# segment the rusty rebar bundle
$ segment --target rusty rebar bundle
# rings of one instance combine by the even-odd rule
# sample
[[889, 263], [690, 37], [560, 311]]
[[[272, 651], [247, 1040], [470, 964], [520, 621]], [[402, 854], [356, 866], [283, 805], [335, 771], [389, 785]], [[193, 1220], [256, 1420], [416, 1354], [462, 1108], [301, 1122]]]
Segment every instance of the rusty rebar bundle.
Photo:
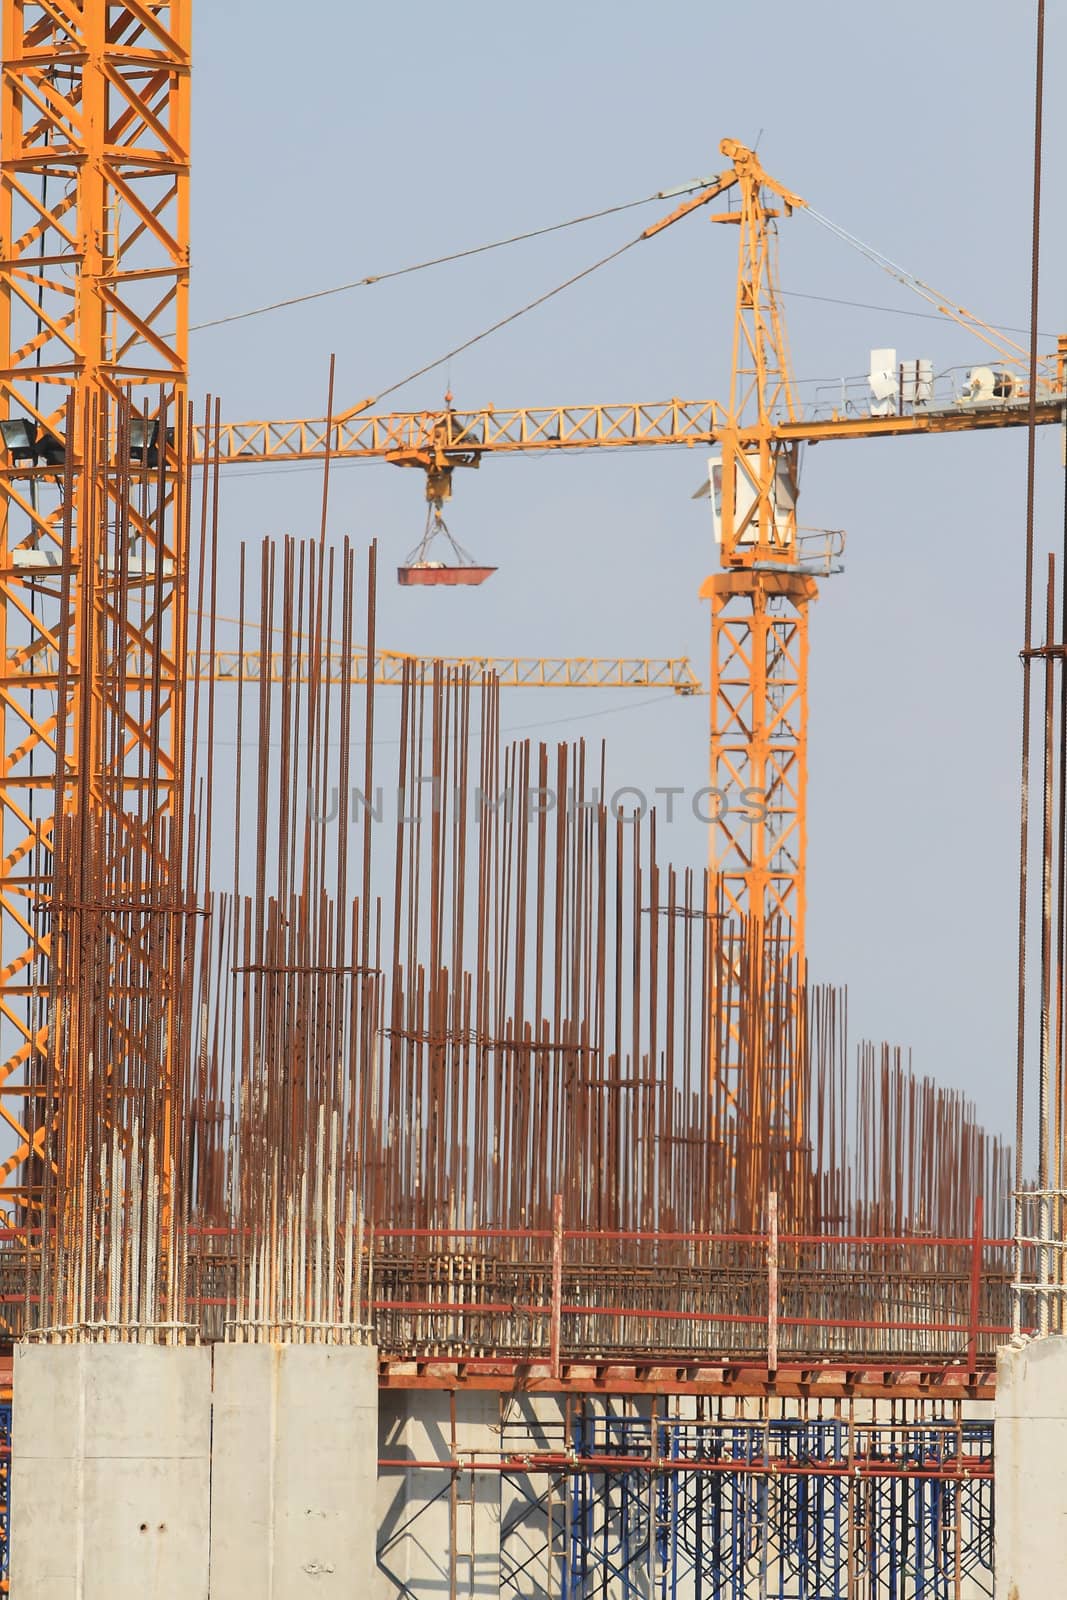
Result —
[[[759, 1243], [773, 1193], [781, 1237], [821, 1241], [782, 1264], [807, 1306], [878, 1307], [892, 1274], [901, 1306], [947, 1305], [960, 1288], [942, 1240], [969, 1234], [980, 1201], [988, 1234], [1005, 1228], [1010, 1165], [963, 1098], [913, 1074], [899, 1051], [863, 1045], [852, 1060], [843, 995], [808, 985], [785, 959], [789, 928], [751, 926], [725, 917], [711, 876], [660, 861], [655, 811], [622, 811], [604, 800], [604, 751], [504, 739], [496, 681], [438, 665], [429, 683], [405, 675], [385, 759], [373, 743], [382, 721], [372, 682], [360, 699], [313, 664], [375, 647], [374, 556], [362, 585], [354, 550], [317, 540], [239, 552], [239, 635], [301, 637], [309, 670], [263, 683], [189, 686], [181, 795], [161, 814], [161, 773], [145, 773], [138, 798], [71, 814], [56, 835], [54, 1026], [41, 1119], [44, 1183], [39, 1304], [26, 1303], [25, 1324], [125, 1337], [178, 1337], [188, 1320], [216, 1338], [326, 1342], [423, 1340], [389, 1308], [450, 1295], [544, 1300], [545, 1280], [519, 1259], [564, 1222], [579, 1242], [571, 1291], [581, 1301], [613, 1281], [628, 1311], [611, 1338], [649, 1343], [649, 1318], [706, 1301], [711, 1272], [727, 1322], [692, 1337], [711, 1349], [732, 1320], [751, 1321], [767, 1296]], [[174, 649], [213, 650], [218, 584], [217, 471], [203, 478], [199, 553]], [[104, 623], [92, 669], [117, 706], [129, 703], [131, 665]], [[522, 1343], [525, 1312], [483, 1324], [485, 1349]], [[237, 734], [234, 769], [220, 782], [216, 746], [222, 723]], [[119, 562], [109, 616], [129, 610], [129, 576]], [[568, 1337], [604, 1342], [603, 1325], [577, 1319]], [[158, 714], [163, 686], [145, 681], [143, 715]], [[856, 1235], [876, 1241], [857, 1270]], [[933, 1239], [925, 1255], [891, 1245]]]
[[[754, 930], [723, 918], [710, 877], [659, 863], [655, 814], [615, 814], [603, 798], [602, 758], [581, 742], [551, 746], [503, 741], [495, 683], [440, 666], [430, 686], [402, 683], [393, 770], [377, 784], [368, 741], [360, 762], [352, 690], [310, 675], [236, 689], [235, 892], [216, 910], [214, 972], [200, 1002], [212, 1043], [194, 1118], [216, 1130], [199, 1147], [200, 1218], [227, 1221], [237, 1242], [238, 1329], [355, 1330], [370, 1292], [345, 1243], [356, 1232], [369, 1270], [371, 1240], [406, 1230], [411, 1258], [440, 1248], [449, 1230], [548, 1232], [559, 1195], [569, 1227], [594, 1233], [758, 1233], [774, 1191], [783, 1234], [968, 1235], [980, 1195], [989, 1231], [1005, 1225], [1010, 1176], [1004, 1150], [982, 1132], [963, 1097], [913, 1075], [898, 1051], [862, 1046], [851, 1062], [843, 997], [830, 989], [807, 989], [779, 957], [789, 929]], [[354, 552], [291, 544], [261, 551], [258, 593], [242, 599], [241, 627], [303, 635], [312, 661], [355, 643], [357, 579]], [[476, 1252], [506, 1258], [514, 1246], [502, 1236]]]
[[[39, 1209], [26, 1216], [29, 1238], [38, 1240], [37, 1271], [25, 1280], [36, 1333], [51, 1340], [124, 1339], [171, 1343], [186, 1337], [188, 1069], [193, 1053], [192, 974], [202, 953], [204, 907], [196, 894], [197, 823], [182, 765], [172, 754], [184, 744], [184, 660], [188, 644], [183, 585], [176, 583], [171, 529], [187, 512], [192, 417], [159, 413], [161, 438], [171, 432], [180, 467], [175, 483], [131, 443], [132, 408], [98, 402], [82, 427], [77, 564], [69, 493], [59, 580], [61, 610], [70, 613], [73, 581], [83, 586], [77, 656], [59, 658], [54, 740], [57, 753], [50, 836], [38, 829], [38, 880], [46, 886], [36, 906], [49, 958], [27, 1094], [27, 1125], [39, 1158]], [[130, 737], [130, 727], [169, 729], [152, 744]]]

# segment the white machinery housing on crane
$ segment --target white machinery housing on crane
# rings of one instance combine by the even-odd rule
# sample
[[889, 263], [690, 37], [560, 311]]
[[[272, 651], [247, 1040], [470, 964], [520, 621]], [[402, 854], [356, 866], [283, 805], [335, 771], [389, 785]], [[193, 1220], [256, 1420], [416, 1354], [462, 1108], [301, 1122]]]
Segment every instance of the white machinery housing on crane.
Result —
[[934, 374], [932, 360], [922, 358], [898, 363], [896, 348], [884, 348], [871, 350], [868, 382], [871, 399], [871, 411], [873, 415], [893, 415], [929, 405], [934, 397]]
[[990, 405], [1013, 400], [1017, 397], [1020, 387], [1018, 379], [1012, 372], [987, 366], [979, 366], [972, 369], [961, 392], [961, 401], [974, 405], [983, 404]]

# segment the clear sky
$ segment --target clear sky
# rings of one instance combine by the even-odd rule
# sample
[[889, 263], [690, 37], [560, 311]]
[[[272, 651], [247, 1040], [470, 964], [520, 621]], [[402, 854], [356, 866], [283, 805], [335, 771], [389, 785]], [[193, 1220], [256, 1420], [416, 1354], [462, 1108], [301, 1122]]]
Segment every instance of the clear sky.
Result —
[[[651, 194], [722, 168], [721, 137], [755, 143], [767, 169], [824, 213], [990, 320], [1025, 327], [1028, 311], [1033, 6], [1020, 0], [894, 0], [894, 4], [599, 0], [492, 6], [204, 0], [195, 9], [193, 322], [219, 317]], [[1007, 1130], [1013, 1108], [1017, 769], [1025, 436], [1018, 433], [829, 444], [807, 455], [801, 521], [849, 531], [846, 573], [827, 582], [811, 618], [810, 953], [814, 977], [849, 985], [852, 1033], [913, 1045], [916, 1067], [969, 1090], [992, 1125]], [[424, 513], [421, 478], [378, 463], [338, 468], [332, 492], [331, 535], [382, 541], [381, 643], [428, 653], [689, 655], [706, 681], [709, 619], [696, 591], [715, 563], [707, 504], [690, 500], [705, 468], [700, 452], [665, 451], [492, 461], [458, 480], [449, 522], [464, 545], [501, 569], [482, 590], [423, 593], [396, 588], [390, 571], [418, 540]], [[389, 409], [437, 405], [448, 382], [460, 407], [727, 397], [736, 239], [696, 217], [664, 234], [388, 401]], [[191, 336], [193, 394], [217, 393], [229, 419], [322, 415], [330, 351], [336, 352], [341, 404], [375, 393], [629, 239], [658, 214], [654, 206], [454, 265]], [[864, 374], [872, 347], [931, 358], [939, 369], [981, 357], [954, 326], [910, 315], [921, 303], [801, 214], [781, 226], [781, 270], [795, 370], [801, 380]], [[618, 783], [701, 785], [707, 770], [707, 702], [645, 693], [507, 693], [502, 722], [542, 738], [606, 737]], [[315, 471], [239, 469], [226, 476], [225, 540], [317, 532], [320, 483]], [[1048, 93], [1042, 330], [1066, 329], [1062, 186], [1067, 143], [1063, 95]], [[1059, 430], [1046, 429], [1040, 445], [1039, 544], [1059, 541], [1062, 510]], [[705, 832], [689, 817], [663, 834], [676, 862], [704, 863]], [[1067, 13], [1049, 6], [1049, 83], [1067, 69]]]

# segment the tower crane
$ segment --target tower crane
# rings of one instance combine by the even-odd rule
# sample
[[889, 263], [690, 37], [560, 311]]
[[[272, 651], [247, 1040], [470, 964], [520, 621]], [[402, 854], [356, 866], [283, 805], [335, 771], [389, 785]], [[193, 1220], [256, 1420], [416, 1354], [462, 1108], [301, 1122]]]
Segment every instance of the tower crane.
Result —
[[[807, 613], [821, 573], [831, 570], [843, 536], [832, 530], [805, 530], [797, 521], [800, 448], [829, 440], [885, 438], [1022, 426], [1029, 422], [1028, 352], [971, 314], [942, 302], [938, 308], [984, 345], [990, 365], [976, 368], [966, 392], [942, 404], [924, 373], [894, 374], [892, 390], [857, 408], [851, 401], [806, 415], [797, 400], [777, 282], [777, 219], [807, 204], [767, 174], [754, 152], [727, 138], [720, 147], [730, 165], [714, 180], [644, 232], [646, 239], [725, 196], [737, 203], [710, 214], [711, 222], [736, 226], [740, 234], [729, 399], [459, 411], [449, 404], [440, 410], [369, 414], [367, 400], [332, 419], [242, 422], [197, 432], [197, 453], [226, 465], [330, 459], [379, 460], [424, 471], [427, 501], [438, 507], [451, 496], [456, 468], [478, 467], [488, 457], [686, 445], [718, 450], [711, 467], [720, 571], [707, 579], [699, 592], [711, 602], [711, 782], [725, 790], [756, 789], [765, 799], [765, 816], [749, 819], [740, 806], [716, 823], [712, 854], [728, 913], [790, 924], [790, 953], [803, 955], [805, 912], [807, 665]], [[1061, 339], [1056, 353], [1040, 363], [1034, 409], [1039, 424], [1059, 422], [1064, 414], [1067, 339]]]
[[[808, 613], [819, 569], [797, 521], [798, 455], [803, 442], [1009, 426], [1060, 419], [1064, 397], [1064, 347], [1039, 373], [1038, 393], [1028, 396], [1024, 356], [975, 319], [943, 307], [989, 347], [996, 363], [963, 404], [936, 407], [919, 389], [871, 412], [804, 416], [796, 402], [776, 284], [776, 221], [805, 202], [771, 178], [745, 146], [724, 140], [725, 171], [646, 232], [645, 238], [725, 197], [711, 220], [739, 229], [731, 382], [727, 400], [460, 412], [452, 408], [374, 416], [367, 401], [329, 421], [235, 423], [190, 437], [187, 422], [191, 0], [4, 0], [0, 44], [0, 567], [0, 1115], [11, 1149], [0, 1167], [0, 1211], [10, 1221], [39, 1206], [47, 1127], [35, 1107], [64, 1097], [64, 1062], [48, 1055], [59, 1019], [67, 1060], [92, 1048], [79, 998], [53, 947], [49, 905], [61, 820], [74, 817], [114, 841], [124, 883], [147, 883], [166, 870], [163, 823], [177, 814], [183, 771], [190, 509], [183, 499], [189, 455], [227, 462], [376, 458], [423, 471], [432, 508], [448, 499], [455, 469], [508, 453], [694, 444], [718, 450], [720, 568], [702, 588], [711, 603], [710, 763], [716, 788], [757, 790], [764, 802], [747, 817], [734, 808], [713, 826], [713, 862], [726, 911], [787, 929], [785, 954], [804, 968]], [[94, 907], [123, 956], [128, 981], [148, 980], [121, 913]], [[123, 1039], [120, 1006], [105, 983], [95, 999], [95, 1039]], [[113, 681], [101, 642], [117, 633], [142, 666], [138, 675]], [[145, 772], [153, 773], [153, 827], [138, 824]], [[166, 1022], [161, 1058], [151, 1069], [167, 1074]]]
[[[456, 411], [449, 402], [442, 410], [374, 415], [365, 401], [333, 419], [233, 423], [198, 437], [198, 450], [223, 464], [330, 459], [381, 460], [424, 472], [426, 499], [437, 512], [451, 495], [455, 470], [511, 454], [695, 445], [717, 450], [708, 467], [720, 566], [700, 587], [711, 608], [710, 782], [722, 794], [758, 797], [758, 804], [730, 804], [711, 822], [711, 863], [722, 913], [762, 931], [770, 984], [791, 970], [803, 981], [805, 973], [807, 811], [808, 613], [821, 573], [831, 571], [843, 545], [843, 533], [803, 529], [797, 518], [801, 447], [830, 440], [885, 438], [1009, 427], [1061, 421], [1067, 399], [1067, 338], [1038, 367], [1035, 394], [1029, 395], [1029, 353], [975, 316], [935, 297], [937, 308], [983, 345], [985, 360], [959, 394], [943, 401], [924, 362], [873, 376], [867, 404], [843, 401], [807, 416], [797, 400], [777, 282], [777, 221], [808, 204], [768, 174], [753, 151], [729, 138], [719, 148], [729, 164], [715, 179], [643, 232], [647, 239], [724, 197], [733, 204], [710, 212], [710, 221], [738, 228], [738, 257], [728, 400]], [[726, 1040], [738, 1036], [739, 1015], [722, 1019]], [[719, 1062], [730, 1094], [731, 1060]]]

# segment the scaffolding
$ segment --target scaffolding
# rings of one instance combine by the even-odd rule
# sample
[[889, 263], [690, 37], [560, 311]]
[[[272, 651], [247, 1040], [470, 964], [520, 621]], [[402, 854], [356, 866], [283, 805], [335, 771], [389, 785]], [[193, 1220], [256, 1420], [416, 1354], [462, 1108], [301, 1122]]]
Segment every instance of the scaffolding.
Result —
[[922, 1421], [854, 1423], [842, 1418], [767, 1417], [743, 1421], [641, 1423], [596, 1418], [581, 1436], [578, 1457], [649, 1454], [672, 1463], [664, 1469], [630, 1467], [615, 1475], [607, 1466], [573, 1475], [568, 1600], [636, 1593], [713, 1600], [886, 1600], [955, 1600], [959, 1595], [992, 1595], [992, 1478], [992, 1424], [940, 1416]]
[[[993, 1594], [993, 1423], [964, 1402], [747, 1399], [543, 1397], [501, 1396], [500, 1424], [477, 1435], [484, 1448], [471, 1448], [470, 1424], [454, 1424], [449, 1460], [409, 1462], [402, 1515], [387, 1520], [378, 1558], [385, 1577], [411, 1600], [436, 1592], [455, 1600], [485, 1593], [516, 1600], [972, 1600]], [[413, 1549], [446, 1548], [450, 1556], [432, 1574], [420, 1559], [405, 1567], [404, 1541]], [[387, 1474], [405, 1465], [398, 1460], [380, 1464]]]

